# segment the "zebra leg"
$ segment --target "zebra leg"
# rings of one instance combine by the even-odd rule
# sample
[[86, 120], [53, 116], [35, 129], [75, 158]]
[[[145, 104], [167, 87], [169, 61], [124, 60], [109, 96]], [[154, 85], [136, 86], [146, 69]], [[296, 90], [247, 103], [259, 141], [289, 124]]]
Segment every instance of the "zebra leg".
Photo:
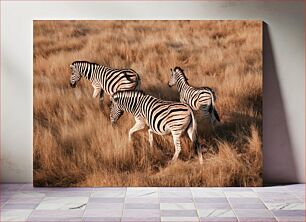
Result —
[[171, 161], [172, 163], [176, 162], [177, 159], [180, 153], [181, 149], [180, 139], [180, 135], [173, 134], [173, 139], [175, 147], [175, 152], [173, 157]]
[[100, 91], [99, 98], [100, 103], [103, 103], [104, 97], [104, 90], [101, 89]]
[[203, 162], [203, 159], [201, 150], [201, 146], [200, 145], [197, 137], [193, 131], [192, 127], [189, 127], [187, 131], [187, 133], [189, 137], [193, 143], [193, 146], [197, 153], [199, 160], [200, 164], [204, 163]]
[[99, 105], [101, 110], [103, 111], [104, 109], [103, 102], [104, 96], [103, 98], [104, 94], [104, 90], [102, 89], [101, 89], [99, 95]]
[[129, 133], [129, 142], [131, 142], [132, 138], [132, 134], [137, 131], [143, 129], [145, 126], [145, 122], [140, 119], [135, 118], [136, 123], [135, 124], [130, 130]]
[[93, 97], [94, 99], [100, 92], [101, 88], [94, 88]]
[[149, 142], [151, 147], [153, 147], [153, 132], [150, 128], [148, 131], [149, 135]]
[[206, 120], [208, 119], [209, 115], [208, 107], [206, 105], [202, 105], [200, 108], [200, 110], [201, 110], [203, 115]]
[[211, 106], [203, 105], [202, 104], [201, 108], [200, 108], [206, 121], [208, 121], [213, 128], [214, 128], [214, 121], [212, 117], [213, 113], [212, 115], [212, 111], [213, 111]]

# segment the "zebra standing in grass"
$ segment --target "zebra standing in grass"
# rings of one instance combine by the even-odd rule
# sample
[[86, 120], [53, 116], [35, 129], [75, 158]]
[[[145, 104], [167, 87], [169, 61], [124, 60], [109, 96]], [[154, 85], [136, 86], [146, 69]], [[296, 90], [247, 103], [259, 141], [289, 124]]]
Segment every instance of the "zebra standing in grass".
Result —
[[186, 103], [194, 110], [202, 110], [206, 118], [210, 119], [211, 123], [213, 124], [220, 120], [218, 113], [215, 107], [215, 103], [216, 97], [214, 92], [211, 88], [207, 87], [194, 88], [189, 85], [187, 81], [188, 80], [185, 75], [183, 70], [179, 67], [175, 67], [174, 70], [170, 69], [171, 73], [170, 79], [168, 84], [170, 88], [174, 85], [176, 85], [180, 94], [180, 101]]
[[132, 134], [137, 131], [142, 129], [147, 125], [149, 128], [148, 132], [150, 145], [153, 146], [153, 133], [160, 135], [172, 134], [175, 147], [175, 153], [172, 159], [172, 163], [176, 161], [181, 150], [180, 136], [187, 130], [188, 135], [193, 143], [199, 157], [200, 163], [202, 163], [202, 156], [197, 136], [197, 125], [191, 108], [187, 104], [176, 102], [162, 100], [146, 94], [141, 91], [119, 91], [111, 96], [111, 103], [112, 101], [110, 117], [112, 124], [117, 122], [121, 115], [126, 111], [133, 114], [136, 122], [129, 132], [129, 141], [131, 141]]
[[140, 87], [140, 78], [138, 74], [134, 70], [130, 69], [115, 69], [94, 63], [89, 62], [85, 61], [74, 61], [70, 66], [72, 72], [70, 80], [70, 85], [74, 88], [79, 80], [83, 77], [90, 81], [94, 89], [93, 95], [94, 99], [99, 93], [100, 106], [103, 102], [104, 91], [110, 95], [118, 91], [133, 90]]

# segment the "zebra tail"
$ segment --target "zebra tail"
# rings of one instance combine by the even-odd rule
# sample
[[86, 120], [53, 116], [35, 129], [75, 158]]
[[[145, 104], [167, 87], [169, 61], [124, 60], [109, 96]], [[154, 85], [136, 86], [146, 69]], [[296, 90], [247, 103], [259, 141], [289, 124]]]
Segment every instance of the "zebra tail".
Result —
[[215, 108], [214, 106], [213, 110], [215, 118], [216, 116], [217, 121], [221, 122], [220, 121], [220, 118], [218, 113], [216, 109]]
[[136, 75], [137, 79], [136, 77], [137, 86], [136, 84], [136, 89], [140, 90], [141, 82], [141, 80], [139, 74]]
[[215, 106], [216, 96], [214, 91], [212, 89], [210, 92], [212, 99], [212, 101], [210, 109], [213, 113], [214, 111], [214, 115], [219, 122], [220, 122], [220, 118]]
[[193, 111], [190, 109], [192, 119], [191, 120], [191, 124], [190, 122], [189, 127], [192, 127], [192, 136], [193, 146], [197, 154], [198, 151], [199, 153], [200, 145], [198, 139], [197, 129], [197, 125]]

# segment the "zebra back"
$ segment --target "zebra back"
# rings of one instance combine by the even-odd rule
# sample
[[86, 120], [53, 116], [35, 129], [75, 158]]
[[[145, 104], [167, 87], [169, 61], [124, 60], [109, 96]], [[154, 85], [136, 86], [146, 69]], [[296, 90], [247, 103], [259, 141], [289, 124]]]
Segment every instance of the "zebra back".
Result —
[[176, 102], [170, 101], [165, 101], [144, 93], [141, 91], [117, 91], [112, 97], [114, 102], [118, 103], [119, 107], [125, 111], [132, 113], [136, 117], [144, 118], [151, 129], [156, 133], [162, 135], [166, 133], [170, 130], [181, 134], [182, 130], [186, 129], [192, 119], [192, 110], [187, 104], [183, 103]]
[[86, 61], [76, 61], [71, 64], [77, 68], [80, 73], [83, 77], [87, 79], [97, 86], [101, 87], [104, 90], [111, 95], [117, 91], [134, 90], [140, 87], [140, 78], [138, 74], [134, 70], [130, 69], [116, 69], [108, 67], [94, 63]]

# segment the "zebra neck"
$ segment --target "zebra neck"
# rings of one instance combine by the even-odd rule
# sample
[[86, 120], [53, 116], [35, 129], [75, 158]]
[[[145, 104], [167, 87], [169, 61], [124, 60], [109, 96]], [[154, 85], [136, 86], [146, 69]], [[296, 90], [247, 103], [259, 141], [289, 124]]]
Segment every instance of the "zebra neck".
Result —
[[180, 92], [186, 90], [189, 86], [187, 82], [182, 78], [180, 79], [178, 79], [177, 82], [177, 87]]
[[125, 103], [129, 105], [125, 106], [125, 111], [132, 113], [133, 115], [137, 115], [139, 112], [139, 101], [137, 101], [137, 98], [131, 98], [131, 101], [127, 102], [128, 103]]
[[83, 70], [80, 70], [81, 75], [88, 80], [92, 81], [91, 80], [92, 76], [96, 68], [96, 65], [92, 64], [87, 64]]

